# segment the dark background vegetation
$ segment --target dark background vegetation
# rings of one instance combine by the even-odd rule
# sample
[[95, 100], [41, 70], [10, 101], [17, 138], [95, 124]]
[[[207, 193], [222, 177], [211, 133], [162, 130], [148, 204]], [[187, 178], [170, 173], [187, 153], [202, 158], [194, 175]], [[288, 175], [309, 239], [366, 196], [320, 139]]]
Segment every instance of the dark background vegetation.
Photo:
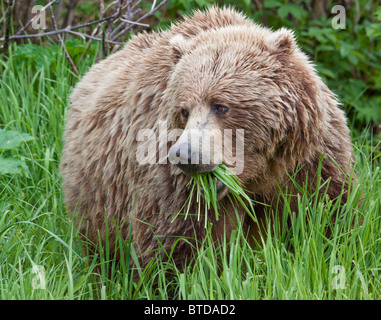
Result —
[[[149, 30], [165, 29], [183, 14], [189, 14], [195, 9], [204, 8], [214, 4], [234, 6], [259, 23], [275, 29], [286, 27], [294, 31], [300, 45], [315, 63], [319, 74], [330, 88], [337, 94], [347, 113], [351, 129], [355, 134], [366, 129], [379, 141], [380, 136], [381, 120], [381, 1], [359, 0], [332, 1], [326, 0], [240, 0], [236, 1], [194, 0], [169, 0], [168, 3], [142, 22], [149, 25]], [[52, 5], [59, 28], [95, 21], [99, 18], [100, 1], [76, 0], [64, 0]], [[12, 53], [16, 59], [27, 60], [37, 68], [46, 60], [51, 61], [50, 66], [54, 70], [56, 62], [54, 58], [56, 51], [62, 49], [55, 36], [47, 37], [15, 40], [18, 44]], [[66, 34], [64, 38], [66, 48], [77, 67], [81, 69], [80, 62], [90, 55], [98, 54], [98, 60], [104, 58], [106, 54], [121, 48], [109, 43], [106, 52], [98, 53], [96, 41], [89, 42], [78, 36]], [[34, 0], [15, 0], [12, 19], [13, 32], [26, 24], [32, 17], [31, 9], [35, 4], [45, 5], [50, 1]], [[331, 13], [332, 7], [339, 4], [346, 8], [346, 29], [334, 29], [331, 24], [335, 14]], [[140, 15], [150, 10], [153, 1], [141, 0], [138, 6], [141, 10]], [[121, 41], [127, 41], [131, 34], [147, 28], [136, 25]], [[3, 17], [10, 0], [1, 0], [1, 12]], [[1, 19], [1, 32], [0, 39], [4, 37], [5, 19]], [[47, 15], [47, 30], [53, 30], [51, 18]], [[34, 33], [39, 32], [28, 27], [25, 32]], [[89, 33], [96, 25], [87, 28]], [[104, 1], [105, 6], [113, 1]]]

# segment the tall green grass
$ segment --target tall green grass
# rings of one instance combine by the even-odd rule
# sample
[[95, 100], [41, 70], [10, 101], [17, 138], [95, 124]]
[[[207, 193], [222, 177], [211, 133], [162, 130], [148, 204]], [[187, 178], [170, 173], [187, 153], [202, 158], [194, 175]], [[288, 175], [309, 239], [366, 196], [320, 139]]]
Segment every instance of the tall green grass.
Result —
[[[1, 57], [0, 128], [31, 134], [35, 139], [7, 152], [16, 159], [23, 159], [29, 168], [30, 175], [10, 174], [0, 176], [0, 299], [240, 299], [381, 299], [381, 223], [380, 219], [381, 199], [380, 146], [365, 134], [353, 138], [357, 160], [356, 165], [359, 183], [349, 194], [347, 205], [341, 206], [332, 199], [321, 198], [300, 186], [299, 211], [297, 216], [286, 207], [279, 214], [279, 219], [267, 224], [268, 234], [254, 249], [250, 246], [240, 224], [230, 239], [226, 239], [219, 245], [213, 244], [210, 235], [196, 245], [193, 263], [180, 272], [173, 264], [169, 254], [169, 261], [153, 260], [143, 268], [136, 263], [136, 270], [129, 268], [128, 259], [137, 260], [128, 242], [119, 237], [117, 243], [122, 258], [117, 264], [107, 250], [101, 251], [96, 259], [91, 259], [80, 250], [77, 230], [73, 227], [71, 214], [65, 211], [58, 166], [62, 145], [63, 122], [71, 89], [78, 79], [71, 71], [61, 51], [56, 52], [54, 65], [49, 61], [43, 61], [37, 66], [26, 56], [17, 56], [17, 47], [13, 47], [9, 58]], [[94, 59], [89, 59], [80, 66], [81, 74], [94, 63]], [[139, 272], [140, 280], [134, 284], [132, 275]], [[282, 226], [288, 218], [291, 224], [286, 231]], [[333, 222], [329, 218], [338, 212], [340, 218]], [[327, 239], [325, 232], [329, 226], [333, 234]], [[287, 203], [289, 196], [285, 189], [282, 195]], [[45, 281], [40, 281], [39, 272]]]

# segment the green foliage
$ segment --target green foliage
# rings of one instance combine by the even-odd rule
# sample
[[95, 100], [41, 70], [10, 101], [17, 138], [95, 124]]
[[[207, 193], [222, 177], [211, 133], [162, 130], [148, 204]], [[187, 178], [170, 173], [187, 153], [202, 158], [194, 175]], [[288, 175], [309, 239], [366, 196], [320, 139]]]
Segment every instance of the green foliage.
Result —
[[[77, 7], [76, 10], [78, 12], [79, 16], [89, 16], [99, 11], [99, 3], [98, 3], [94, 1], [83, 1], [85, 2], [80, 2]], [[106, 5], [107, 7], [107, 4]]]
[[32, 138], [29, 134], [21, 134], [15, 131], [8, 131], [1, 129], [0, 130], [0, 151], [9, 150], [16, 148], [24, 142], [25, 142], [33, 140], [33, 136]]
[[[42, 68], [48, 68], [54, 75], [60, 67], [57, 63], [57, 57], [62, 56], [63, 50], [61, 46], [56, 44], [44, 45], [38, 45], [29, 43], [27, 44], [21, 44], [15, 47], [14, 51], [12, 53], [12, 57], [15, 62], [16, 69], [20, 70], [26, 65], [36, 72]], [[70, 37], [65, 43], [65, 47], [74, 63], [77, 64], [85, 50], [87, 43], [81, 39]], [[93, 61], [98, 51], [98, 44], [93, 42], [85, 53], [84, 59], [87, 60]], [[67, 60], [63, 62], [67, 65]], [[83, 66], [79, 63], [79, 67]]]
[[21, 134], [16, 131], [7, 131], [0, 128], [0, 175], [5, 174], [14, 174], [22, 172], [29, 177], [29, 170], [24, 160], [22, 159], [17, 159], [11, 156], [4, 156], [4, 152], [5, 154], [11, 150], [16, 148], [20, 145], [25, 142], [35, 139], [28, 134]]

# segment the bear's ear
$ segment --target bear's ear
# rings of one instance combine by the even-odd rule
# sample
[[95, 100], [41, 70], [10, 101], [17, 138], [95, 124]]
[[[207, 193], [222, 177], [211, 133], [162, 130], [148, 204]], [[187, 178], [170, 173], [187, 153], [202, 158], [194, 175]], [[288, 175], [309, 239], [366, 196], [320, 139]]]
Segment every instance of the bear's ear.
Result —
[[192, 42], [191, 40], [188, 40], [184, 38], [181, 34], [178, 34], [173, 37], [169, 40], [172, 50], [172, 54], [174, 62], [176, 63], [180, 60], [183, 55], [187, 53], [191, 50]]
[[273, 33], [273, 34], [269, 41], [270, 50], [274, 52], [276, 54], [283, 54], [288, 55], [292, 53], [296, 48], [297, 47], [293, 31], [289, 30], [285, 28], [282, 28]]

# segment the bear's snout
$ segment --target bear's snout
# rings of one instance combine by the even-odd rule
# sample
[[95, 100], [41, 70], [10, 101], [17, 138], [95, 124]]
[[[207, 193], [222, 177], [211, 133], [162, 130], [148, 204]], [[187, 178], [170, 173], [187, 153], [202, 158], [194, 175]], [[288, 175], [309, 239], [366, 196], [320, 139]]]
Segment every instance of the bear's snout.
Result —
[[193, 148], [191, 143], [186, 142], [184, 143], [177, 143], [170, 148], [168, 156], [171, 163], [176, 164], [181, 170], [187, 174], [192, 174], [205, 172], [209, 172], [215, 170], [219, 164], [207, 163], [203, 163], [201, 154], [199, 151], [200, 148]]

